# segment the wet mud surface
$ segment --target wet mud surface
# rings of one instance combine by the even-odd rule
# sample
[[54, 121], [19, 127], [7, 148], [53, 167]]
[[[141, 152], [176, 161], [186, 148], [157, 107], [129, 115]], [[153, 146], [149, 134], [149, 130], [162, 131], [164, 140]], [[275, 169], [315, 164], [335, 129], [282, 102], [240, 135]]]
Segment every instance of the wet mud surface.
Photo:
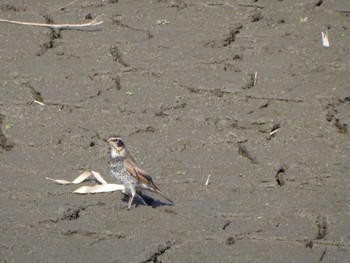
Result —
[[[350, 58], [350, 5], [347, 1], [309, 0], [194, 1], [189, 0], [127, 1], [18, 1], [1, 1], [0, 18], [21, 21], [47, 23], [86, 23], [99, 16], [104, 24], [81, 30], [62, 30], [0, 23], [0, 149], [1, 166], [0, 262], [328, 262], [348, 262], [350, 250], [349, 140], [350, 110], [349, 64]], [[162, 191], [174, 199], [175, 205], [170, 206], [158, 196], [153, 196], [148, 207], [141, 204], [127, 212], [127, 199], [120, 193], [77, 195], [72, 193], [78, 186], [58, 186], [44, 177], [72, 180], [87, 168], [97, 171], [110, 183], [108, 145], [102, 140], [111, 134], [120, 134], [140, 166], [150, 172]], [[330, 48], [321, 47], [321, 32], [327, 30], [330, 38]]]

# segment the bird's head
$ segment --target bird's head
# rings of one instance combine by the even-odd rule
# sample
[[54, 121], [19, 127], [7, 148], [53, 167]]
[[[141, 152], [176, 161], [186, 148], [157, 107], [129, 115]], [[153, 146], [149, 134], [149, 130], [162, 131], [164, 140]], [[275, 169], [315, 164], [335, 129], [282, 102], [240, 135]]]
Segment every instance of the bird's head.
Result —
[[111, 152], [111, 156], [114, 157], [122, 156], [126, 156], [127, 152], [124, 141], [118, 136], [112, 136], [108, 138], [107, 141], [110, 146]]

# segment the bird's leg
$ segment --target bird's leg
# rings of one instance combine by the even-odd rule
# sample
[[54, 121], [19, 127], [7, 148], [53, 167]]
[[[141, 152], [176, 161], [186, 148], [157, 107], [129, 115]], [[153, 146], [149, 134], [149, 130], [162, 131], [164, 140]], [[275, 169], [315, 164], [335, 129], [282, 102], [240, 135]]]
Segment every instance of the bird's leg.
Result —
[[126, 209], [130, 210], [133, 200], [136, 194], [136, 193], [135, 189], [130, 189], [131, 195], [129, 198], [128, 204], [128, 208]]

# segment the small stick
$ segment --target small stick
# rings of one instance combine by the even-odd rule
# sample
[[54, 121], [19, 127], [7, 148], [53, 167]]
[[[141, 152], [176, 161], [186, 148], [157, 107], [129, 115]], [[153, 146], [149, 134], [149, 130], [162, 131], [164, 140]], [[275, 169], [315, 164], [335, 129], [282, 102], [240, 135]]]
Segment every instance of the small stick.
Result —
[[43, 27], [47, 27], [57, 29], [75, 29], [84, 27], [95, 26], [103, 23], [103, 21], [96, 21], [96, 17], [95, 19], [88, 23], [76, 24], [53, 24], [39, 23], [25, 22], [10, 20], [4, 19], [0, 19], [0, 22], [3, 22], [13, 24], [25, 25]]
[[209, 183], [209, 180], [211, 175], [209, 174], [205, 184], [206, 187]]
[[254, 77], [253, 85], [254, 87], [257, 83], [258, 72], [256, 70]]
[[269, 133], [270, 136], [277, 132], [279, 130], [277, 129], [273, 130], [273, 131]]
[[39, 101], [35, 100], [34, 101], [34, 102], [40, 105], [44, 106], [45, 104]]

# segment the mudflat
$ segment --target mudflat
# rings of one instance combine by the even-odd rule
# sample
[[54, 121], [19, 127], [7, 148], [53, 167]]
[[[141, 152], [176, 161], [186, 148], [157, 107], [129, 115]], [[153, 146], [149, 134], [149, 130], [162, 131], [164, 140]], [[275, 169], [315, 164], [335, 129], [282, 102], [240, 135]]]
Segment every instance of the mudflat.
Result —
[[[0, 19], [39, 23], [76, 24], [103, 21], [100, 25], [67, 30], [0, 22], [0, 188], [0, 262], [349, 262], [350, 248], [350, 142], [349, 138], [350, 112], [350, 1], [296, 0], [209, 1], [181, 0], [29, 1], [19, 0], [0, 2]], [[149, 206], [140, 204], [127, 212], [127, 198], [120, 192], [83, 195], [72, 194], [78, 185], [61, 186], [49, 181], [45, 177], [72, 180], [85, 170], [91, 169], [99, 172], [108, 182], [115, 183], [109, 175], [109, 153], [105, 138], [112, 134], [120, 134], [141, 168], [149, 171], [159, 188], [175, 201], [171, 206], [159, 196], [149, 194]], [[321, 31], [329, 35], [330, 48], [322, 47]], [[95, 185], [94, 180], [83, 185]]]

